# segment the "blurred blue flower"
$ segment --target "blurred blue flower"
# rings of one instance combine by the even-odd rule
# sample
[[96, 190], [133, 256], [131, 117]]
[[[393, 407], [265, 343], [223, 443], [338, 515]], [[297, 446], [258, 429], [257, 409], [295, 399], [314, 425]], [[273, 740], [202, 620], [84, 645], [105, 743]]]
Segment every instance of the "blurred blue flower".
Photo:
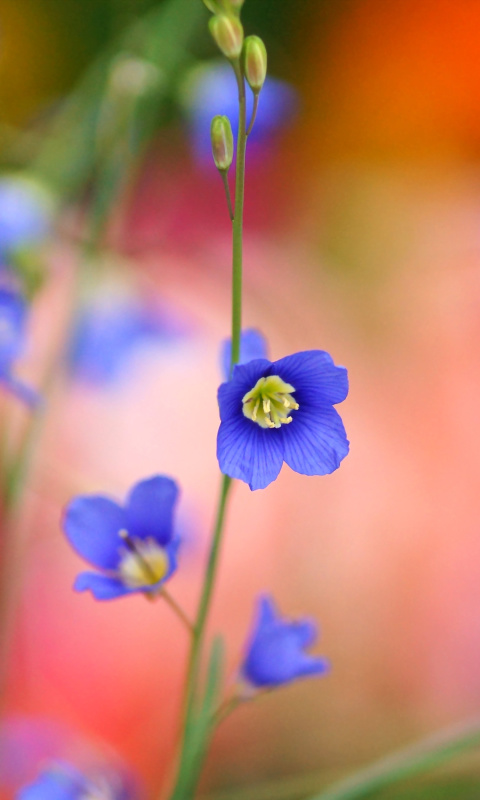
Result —
[[79, 378], [88, 383], [98, 385], [112, 384], [128, 373], [128, 366], [143, 347], [156, 344], [169, 343], [177, 338], [180, 332], [178, 327], [166, 313], [134, 301], [117, 299], [107, 302], [97, 303], [85, 308], [80, 314], [75, 325], [69, 350], [69, 362], [72, 372]]
[[37, 244], [47, 236], [50, 227], [51, 213], [51, 199], [43, 187], [28, 178], [5, 177], [0, 179], [0, 257], [5, 258], [15, 250]]
[[[245, 329], [241, 334], [239, 364], [247, 363], [254, 359], [267, 358], [268, 354], [267, 342], [262, 334], [255, 329]], [[229, 379], [231, 355], [231, 339], [227, 339], [222, 343], [220, 357], [221, 369], [223, 378], [226, 382]]]
[[222, 473], [246, 482], [252, 490], [264, 488], [277, 478], [284, 460], [295, 472], [309, 476], [329, 474], [337, 469], [348, 452], [349, 445], [341, 418], [333, 406], [346, 398], [348, 391], [348, 380], [346, 368], [335, 365], [330, 355], [324, 351], [314, 350], [294, 354], [272, 363], [266, 359], [256, 359], [246, 364], [235, 366], [231, 380], [222, 384], [217, 392], [221, 422], [217, 439], [217, 455]]
[[88, 777], [67, 763], [54, 763], [43, 771], [33, 783], [19, 791], [17, 795], [17, 800], [127, 800], [132, 797], [131, 791], [118, 775], [113, 776], [102, 775], [92, 778]]
[[13, 374], [14, 364], [23, 352], [25, 341], [25, 329], [27, 313], [27, 306], [23, 298], [16, 290], [5, 287], [0, 287], [0, 383], [11, 392], [29, 405], [33, 405], [38, 402], [39, 396], [35, 391], [18, 380]]
[[107, 600], [138, 592], [153, 596], [176, 570], [179, 539], [173, 535], [173, 513], [178, 495], [178, 487], [172, 479], [158, 475], [135, 484], [129, 494], [124, 507], [104, 496], [80, 496], [73, 499], [67, 507], [64, 519], [64, 530], [70, 542], [79, 554], [103, 572], [83, 572], [77, 577], [74, 587], [77, 591], [90, 590], [97, 600]]
[[242, 677], [250, 684], [258, 688], [275, 687], [304, 677], [324, 675], [329, 669], [329, 663], [326, 659], [309, 655], [305, 649], [314, 643], [317, 637], [317, 626], [312, 620], [304, 619], [292, 622], [281, 618], [270, 596], [261, 596], [258, 601], [257, 616], [247, 649], [246, 655], [241, 670]]
[[[224, 62], [214, 62], [199, 67], [191, 73], [189, 81], [184, 91], [184, 103], [192, 136], [194, 150], [199, 161], [210, 164], [212, 160], [210, 134], [210, 125], [212, 117], [218, 114], [228, 116], [235, 136], [238, 123], [238, 90], [235, 76], [230, 65]], [[296, 115], [298, 100], [295, 90], [283, 81], [268, 76], [260, 94], [257, 117], [249, 139], [249, 144], [271, 141], [272, 134], [291, 123]], [[253, 94], [247, 89], [247, 118], [250, 119], [253, 106]]]

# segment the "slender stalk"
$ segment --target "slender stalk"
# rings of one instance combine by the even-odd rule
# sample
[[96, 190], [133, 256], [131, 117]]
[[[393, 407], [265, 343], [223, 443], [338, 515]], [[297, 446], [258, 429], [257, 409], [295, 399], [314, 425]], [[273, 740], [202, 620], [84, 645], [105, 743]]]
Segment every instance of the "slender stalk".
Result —
[[234, 214], [228, 180], [228, 174], [226, 170], [221, 170], [220, 172], [225, 191], [228, 209], [230, 218], [233, 224], [234, 218]]
[[246, 134], [247, 138], [249, 136], [253, 128], [255, 121], [257, 113], [259, 100], [259, 92], [254, 92], [254, 102], [252, 111], [252, 115], [250, 120]]
[[242, 275], [243, 253], [243, 222], [245, 175], [245, 159], [247, 138], [246, 129], [246, 108], [245, 81], [238, 61], [233, 64], [237, 80], [239, 107], [239, 119], [237, 143], [236, 174], [235, 205], [235, 214], [232, 226], [233, 241], [232, 264], [232, 342], [231, 369], [239, 361], [240, 355], [241, 322], [242, 312]]
[[186, 692], [184, 704], [184, 726], [187, 726], [198, 678], [202, 649], [204, 632], [210, 606], [223, 529], [227, 499], [232, 479], [224, 475], [222, 479], [220, 496], [214, 530], [205, 576], [203, 587], [196, 619], [193, 630], [193, 636], [186, 685]]
[[171, 608], [185, 626], [190, 634], [194, 636], [194, 625], [188, 617], [182, 608], [166, 589], [162, 588], [159, 596], [163, 598]]
[[[212, 541], [192, 639], [185, 689], [183, 713], [182, 752], [184, 751], [196, 697], [205, 632], [215, 581], [222, 538], [227, 500], [232, 482], [228, 476], [223, 475]], [[242, 304], [243, 219], [245, 176], [245, 155], [247, 138], [246, 131], [246, 107], [245, 82], [238, 59], [233, 65], [238, 84], [239, 116], [235, 188], [235, 212], [232, 222], [232, 347], [230, 372], [239, 360], [240, 351]], [[171, 796], [172, 800], [179, 797], [177, 789], [181, 786], [182, 759], [180, 759], [179, 773], [175, 787]], [[181, 799], [186, 800], [186, 796]]]

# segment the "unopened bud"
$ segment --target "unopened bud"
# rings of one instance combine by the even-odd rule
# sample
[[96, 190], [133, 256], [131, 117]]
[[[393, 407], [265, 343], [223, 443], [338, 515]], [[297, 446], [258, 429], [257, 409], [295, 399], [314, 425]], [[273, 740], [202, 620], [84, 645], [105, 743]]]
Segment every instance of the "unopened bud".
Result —
[[211, 134], [212, 152], [215, 164], [220, 171], [224, 171], [228, 170], [232, 162], [234, 149], [233, 140], [233, 136], [230, 122], [228, 116], [217, 115], [212, 119], [211, 126]]
[[221, 52], [229, 59], [235, 59], [239, 57], [242, 51], [243, 39], [243, 28], [240, 22], [236, 17], [224, 14], [220, 14], [211, 18], [209, 24], [210, 31]]
[[252, 90], [256, 93], [260, 91], [265, 81], [267, 70], [267, 52], [263, 42], [258, 36], [252, 35], [245, 39], [243, 50], [244, 68], [245, 76], [248, 83]]

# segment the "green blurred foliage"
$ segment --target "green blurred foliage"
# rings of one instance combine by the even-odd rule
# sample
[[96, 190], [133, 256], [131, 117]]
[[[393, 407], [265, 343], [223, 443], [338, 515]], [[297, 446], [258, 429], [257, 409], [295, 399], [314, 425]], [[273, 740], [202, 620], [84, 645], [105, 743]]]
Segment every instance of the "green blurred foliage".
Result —
[[480, 779], [464, 777], [466, 778], [438, 779], [422, 783], [414, 782], [403, 783], [397, 787], [392, 787], [387, 790], [369, 795], [370, 800], [477, 800], [480, 796]]

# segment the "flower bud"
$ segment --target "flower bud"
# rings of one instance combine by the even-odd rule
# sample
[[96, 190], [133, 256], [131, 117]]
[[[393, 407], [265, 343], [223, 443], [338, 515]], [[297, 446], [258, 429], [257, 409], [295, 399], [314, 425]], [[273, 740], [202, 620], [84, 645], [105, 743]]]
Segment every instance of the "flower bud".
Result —
[[239, 57], [242, 51], [243, 39], [243, 28], [240, 22], [236, 17], [224, 14], [220, 14], [211, 18], [209, 24], [210, 31], [221, 52], [229, 59], [235, 59]]
[[263, 42], [258, 36], [252, 35], [245, 39], [243, 50], [244, 68], [245, 76], [248, 83], [252, 90], [256, 93], [260, 91], [265, 81], [267, 70], [267, 52]]
[[228, 116], [217, 115], [212, 119], [211, 126], [211, 134], [212, 152], [216, 167], [221, 171], [227, 171], [232, 163], [234, 147], [233, 142], [233, 136], [230, 122]]

